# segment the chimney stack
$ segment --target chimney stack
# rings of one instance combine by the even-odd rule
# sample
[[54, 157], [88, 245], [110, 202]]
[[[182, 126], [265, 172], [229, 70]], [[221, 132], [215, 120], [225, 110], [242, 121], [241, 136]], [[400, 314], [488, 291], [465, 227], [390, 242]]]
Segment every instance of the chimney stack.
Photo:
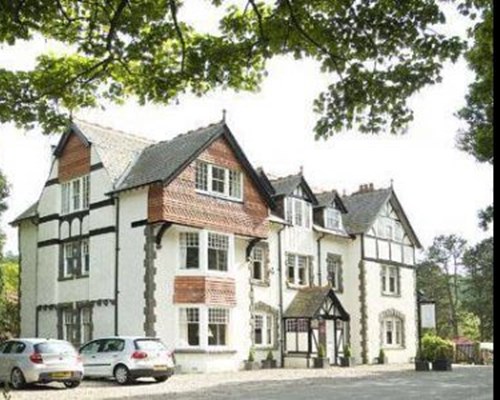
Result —
[[375, 190], [374, 188], [374, 184], [372, 183], [368, 183], [370, 184], [363, 184], [359, 185], [359, 189], [357, 193], [364, 193], [371, 192]]

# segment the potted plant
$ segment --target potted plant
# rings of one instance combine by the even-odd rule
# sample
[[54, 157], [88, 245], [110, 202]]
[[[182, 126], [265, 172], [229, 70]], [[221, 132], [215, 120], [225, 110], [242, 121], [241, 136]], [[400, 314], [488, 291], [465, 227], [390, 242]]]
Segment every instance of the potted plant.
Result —
[[436, 371], [452, 371], [452, 362], [454, 350], [453, 349], [453, 345], [450, 341], [439, 338], [440, 341], [436, 349], [435, 355], [432, 364], [432, 369]]
[[271, 349], [269, 349], [267, 354], [266, 359], [265, 359], [261, 361], [262, 367], [264, 369], [276, 368], [277, 366], [277, 362], [274, 358], [274, 357], [273, 353]]
[[328, 357], [326, 357], [326, 352], [325, 348], [323, 344], [320, 344], [318, 347], [317, 357], [314, 358], [314, 367], [317, 368], [325, 368], [329, 365], [329, 361]]
[[255, 352], [253, 348], [250, 348], [249, 353], [248, 359], [244, 361], [244, 366], [245, 370], [254, 370], [259, 369], [259, 363], [255, 361]]
[[417, 352], [415, 359], [415, 370], [418, 371], [428, 371], [430, 370], [430, 366], [429, 361], [424, 352], [421, 353], [418, 349]]
[[382, 348], [379, 350], [379, 354], [377, 360], [378, 364], [382, 364], [387, 363], [387, 358], [383, 349]]
[[346, 345], [345, 344], [343, 351], [343, 355], [344, 356], [340, 357], [340, 365], [343, 367], [349, 367], [353, 365], [354, 364], [354, 360], [353, 360], [350, 346]]

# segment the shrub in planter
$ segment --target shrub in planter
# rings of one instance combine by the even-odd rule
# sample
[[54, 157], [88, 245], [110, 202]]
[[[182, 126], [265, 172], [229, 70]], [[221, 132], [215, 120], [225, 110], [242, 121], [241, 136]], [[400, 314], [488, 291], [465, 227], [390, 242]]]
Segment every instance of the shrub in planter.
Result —
[[244, 364], [245, 370], [254, 370], [259, 369], [259, 363], [255, 361], [255, 352], [253, 348], [252, 348], [249, 350], [249, 354], [248, 359], [244, 361]]
[[277, 362], [274, 358], [273, 352], [270, 348], [265, 359], [261, 361], [262, 367], [263, 368], [267, 369], [272, 368], [276, 368], [277, 366]]
[[378, 359], [377, 357], [378, 364], [382, 364], [387, 363], [387, 359], [385, 355], [385, 353], [383, 349], [380, 349], [379, 352]]
[[429, 360], [432, 364], [432, 369], [438, 371], [450, 371], [454, 352], [453, 343], [438, 336], [429, 334], [424, 336], [422, 339], [422, 358]]
[[354, 364], [352, 356], [352, 354], [350, 346], [346, 345], [345, 344], [343, 351], [343, 355], [344, 356], [340, 357], [340, 365], [343, 367], [349, 367], [353, 365]]
[[430, 367], [429, 360], [424, 357], [423, 356], [418, 350], [415, 359], [415, 370], [418, 371], [429, 371], [430, 369]]
[[323, 344], [318, 345], [318, 354], [316, 358], [314, 358], [314, 367], [317, 368], [324, 368], [328, 366], [329, 362], [328, 356], [327, 358], [326, 356], [326, 352], [325, 348]]

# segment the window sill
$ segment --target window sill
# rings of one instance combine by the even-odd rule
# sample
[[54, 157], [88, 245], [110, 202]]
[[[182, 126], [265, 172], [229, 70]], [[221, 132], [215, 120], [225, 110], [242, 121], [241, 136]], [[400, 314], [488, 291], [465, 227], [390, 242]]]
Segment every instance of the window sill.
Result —
[[297, 290], [308, 287], [310, 286], [307, 284], [299, 285], [301, 284], [295, 284], [288, 282], [286, 283], [287, 287], [287, 288]]
[[268, 281], [253, 279], [251, 279], [252, 286], [253, 285], [260, 287], [270, 287], [270, 282]]
[[221, 200], [228, 201], [236, 203], [240, 203], [240, 204], [244, 202], [244, 200], [238, 198], [230, 197], [212, 192], [208, 192], [198, 189], [194, 190], [197, 194]]
[[405, 346], [399, 346], [385, 345], [382, 347], [384, 350], [385, 351], [395, 351], [404, 350], [406, 349]]
[[402, 294], [398, 293], [382, 292], [381, 295], [385, 297], [387, 297], [400, 298]]
[[63, 277], [58, 277], [58, 279], [57, 279], [59, 282], [75, 280], [86, 278], [89, 278], [89, 274], [85, 275], [81, 275], [77, 276], [78, 275]]

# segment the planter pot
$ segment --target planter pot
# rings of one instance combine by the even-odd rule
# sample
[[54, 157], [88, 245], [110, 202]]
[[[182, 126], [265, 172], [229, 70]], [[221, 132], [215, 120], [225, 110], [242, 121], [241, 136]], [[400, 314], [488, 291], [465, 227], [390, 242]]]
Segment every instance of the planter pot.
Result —
[[382, 357], [384, 358], [377, 357], [377, 363], [380, 364], [387, 364], [388, 362], [388, 358], [386, 357]]
[[430, 366], [428, 361], [424, 360], [415, 360], [415, 370], [418, 371], [428, 371], [430, 370]]
[[258, 362], [254, 361], [244, 361], [244, 369], [248, 371], [249, 370], [258, 370], [260, 366]]
[[432, 370], [435, 371], [451, 371], [452, 369], [452, 365], [451, 360], [443, 359], [441, 360], [436, 360], [432, 362]]
[[340, 366], [343, 367], [349, 367], [354, 365], [354, 358], [350, 357], [340, 357]]
[[277, 368], [277, 360], [262, 360], [261, 363], [262, 368], [265, 369]]
[[314, 368], [325, 368], [329, 366], [329, 360], [327, 357], [323, 358], [316, 357], [318, 358], [314, 358]]

